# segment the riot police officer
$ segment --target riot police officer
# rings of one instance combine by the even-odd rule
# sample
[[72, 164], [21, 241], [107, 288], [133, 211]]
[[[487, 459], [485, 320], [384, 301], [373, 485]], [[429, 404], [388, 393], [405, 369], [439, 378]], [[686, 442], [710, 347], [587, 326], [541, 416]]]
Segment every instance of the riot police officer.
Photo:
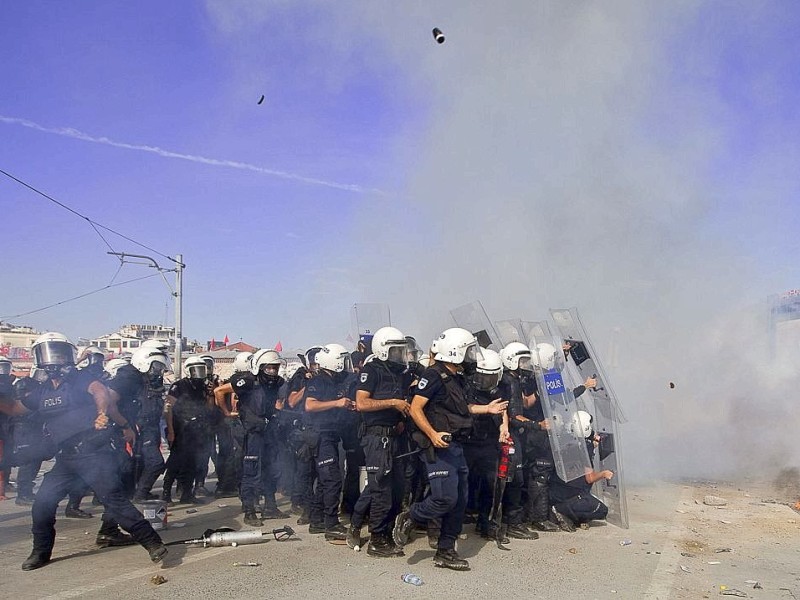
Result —
[[[3, 414], [0, 414], [0, 500], [5, 500], [6, 486], [11, 468], [8, 464], [5, 455], [12, 453], [11, 444], [11, 429], [10, 418]], [[13, 385], [16, 378], [12, 373], [12, 363], [5, 355], [0, 355], [0, 393], [9, 398], [13, 397]]]
[[207, 367], [202, 358], [194, 356], [187, 359], [184, 366], [187, 376], [173, 383], [169, 389], [165, 403], [165, 411], [167, 430], [167, 437], [171, 451], [166, 466], [166, 473], [164, 480], [163, 499], [168, 502], [172, 502], [171, 493], [172, 482], [177, 479], [181, 493], [179, 503], [199, 503], [194, 494], [194, 483], [198, 468], [198, 464], [207, 454], [204, 445], [207, 440], [209, 426], [208, 419], [210, 403], [206, 385]]
[[356, 406], [363, 418], [363, 434], [361, 438], [367, 476], [367, 484], [355, 505], [347, 540], [349, 547], [360, 545], [360, 532], [365, 514], [369, 514], [370, 541], [366, 551], [369, 555], [379, 557], [404, 556], [403, 550], [396, 546], [391, 536], [391, 529], [401, 503], [403, 487], [403, 464], [395, 464], [394, 458], [398, 451], [398, 437], [402, 431], [402, 423], [410, 407], [404, 396], [410, 384], [411, 375], [407, 370], [407, 341], [403, 333], [393, 327], [384, 327], [376, 331], [372, 340], [372, 346], [374, 359], [364, 365], [359, 376], [356, 394]]
[[171, 361], [164, 350], [151, 347], [141, 347], [133, 353], [130, 364], [115, 365], [114, 375], [105, 383], [119, 399], [120, 410], [136, 427], [138, 434], [134, 450], [135, 470], [134, 484], [135, 488], [133, 499], [138, 502], [156, 499], [151, 490], [159, 476], [164, 472], [165, 464], [160, 448], [162, 439], [160, 428], [160, 422], [163, 414], [165, 389], [163, 379], [165, 372], [171, 370]]
[[94, 489], [106, 509], [97, 541], [102, 546], [127, 544], [132, 540], [119, 531], [118, 524], [125, 528], [148, 552], [152, 561], [159, 562], [168, 551], [150, 524], [123, 494], [112, 453], [109, 417], [122, 428], [126, 440], [133, 443], [136, 434], [116, 409], [105, 386], [89, 372], [75, 370], [75, 348], [63, 334], [49, 332], [39, 337], [32, 346], [35, 365], [48, 373], [49, 380], [35, 388], [11, 408], [12, 413], [21, 414], [28, 410], [38, 411], [46, 424], [53, 443], [58, 449], [54, 466], [45, 476], [32, 508], [33, 552], [22, 564], [23, 571], [37, 569], [49, 563], [55, 540], [55, 517], [58, 503], [78, 480]]
[[[262, 524], [262, 519], [282, 518], [288, 516], [277, 508], [275, 493], [274, 458], [276, 449], [273, 437], [278, 422], [272, 423], [275, 415], [278, 391], [284, 380], [277, 375], [283, 361], [277, 351], [265, 349], [255, 353], [252, 359], [250, 372], [235, 374], [231, 379], [230, 386], [238, 398], [238, 413], [245, 432], [240, 493], [244, 514], [244, 523], [257, 527]], [[265, 496], [265, 503], [261, 510], [261, 519], [256, 515], [256, 508], [260, 503], [261, 494]]]
[[[501, 415], [491, 414], [475, 415], [473, 431], [464, 445], [464, 452], [470, 475], [471, 496], [475, 498], [477, 513], [476, 531], [483, 537], [491, 536], [489, 517], [492, 505], [497, 473], [500, 444], [510, 441], [508, 415], [505, 410]], [[477, 364], [476, 371], [471, 377], [471, 404], [486, 405], [503, 397], [498, 387], [503, 374], [503, 365], [499, 354], [491, 349], [481, 348], [481, 358]]]
[[434, 566], [467, 571], [470, 565], [456, 553], [455, 543], [462, 529], [467, 499], [468, 469], [464, 456], [463, 443], [468, 437], [473, 425], [472, 414], [498, 414], [505, 410], [507, 402], [495, 400], [486, 405], [469, 404], [468, 385], [465, 377], [474, 373], [480, 356], [478, 342], [474, 335], [462, 328], [451, 328], [443, 332], [432, 344], [434, 364], [425, 370], [417, 385], [417, 393], [413, 398], [410, 413], [416, 425], [426, 438], [432, 455], [427, 456], [427, 472], [431, 494], [397, 516], [393, 533], [394, 540], [401, 547], [407, 543], [415, 523], [423, 524], [433, 519], [441, 519], [441, 528], [434, 560]]
[[315, 357], [320, 372], [307, 383], [305, 404], [309, 426], [318, 439], [314, 461], [317, 483], [311, 503], [309, 533], [324, 533], [328, 542], [345, 541], [347, 532], [339, 520], [339, 501], [342, 490], [342, 474], [340, 468], [339, 446], [341, 435], [339, 412], [346, 410], [355, 410], [355, 400], [346, 396], [343, 386], [352, 370], [349, 352], [340, 344], [329, 344], [322, 347]]
[[251, 372], [253, 355], [249, 352], [241, 352], [236, 355], [233, 364], [233, 373], [230, 379], [224, 382], [214, 390], [215, 402], [223, 417], [222, 421], [217, 427], [217, 439], [219, 445], [217, 463], [217, 473], [218, 479], [214, 497], [218, 498], [239, 496], [239, 486], [241, 478], [243, 452], [245, 435], [237, 408], [238, 400], [231, 383], [234, 377], [240, 377]]

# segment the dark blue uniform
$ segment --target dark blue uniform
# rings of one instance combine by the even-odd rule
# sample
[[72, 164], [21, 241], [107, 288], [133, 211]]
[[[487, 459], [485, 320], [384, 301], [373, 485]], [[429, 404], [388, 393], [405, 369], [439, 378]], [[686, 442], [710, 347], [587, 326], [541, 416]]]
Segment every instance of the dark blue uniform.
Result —
[[175, 437], [170, 450], [170, 455], [167, 461], [164, 482], [165, 499], [170, 498], [172, 483], [177, 478], [181, 493], [181, 502], [194, 502], [194, 483], [198, 469], [198, 465], [203, 459], [208, 460], [204, 444], [207, 439], [209, 428], [205, 379], [184, 378], [173, 383], [168, 392], [168, 396], [176, 399], [172, 409], [172, 420]]
[[[384, 536], [390, 532], [390, 528], [399, 510], [403, 491], [403, 469], [401, 464], [394, 464], [394, 456], [398, 454], [398, 434], [403, 415], [393, 407], [384, 410], [363, 412], [364, 432], [361, 443], [363, 449], [367, 476], [367, 485], [356, 503], [351, 523], [356, 529], [362, 526], [365, 515], [369, 512], [369, 530], [372, 535]], [[374, 360], [363, 367], [359, 376], [356, 391], [366, 391], [373, 400], [404, 399], [411, 375], [391, 369], [392, 365], [380, 360]]]
[[447, 448], [435, 448], [435, 460], [426, 462], [428, 480], [430, 487], [430, 495], [420, 502], [410, 505], [410, 516], [417, 524], [441, 518], [441, 530], [438, 542], [438, 550], [453, 550], [462, 528], [467, 499], [468, 485], [468, 468], [464, 455], [463, 444], [472, 429], [472, 418], [469, 412], [467, 384], [462, 375], [450, 373], [444, 365], [436, 364], [424, 371], [417, 386], [417, 394], [428, 399], [424, 409], [425, 415], [435, 431], [451, 433], [452, 439]]
[[[338, 512], [340, 495], [342, 491], [342, 479], [338, 446], [340, 441], [341, 413], [347, 409], [334, 408], [329, 410], [306, 413], [306, 423], [318, 436], [314, 465], [316, 470], [317, 485], [310, 506], [310, 518], [312, 526], [323, 526], [327, 530], [339, 526]], [[345, 396], [345, 389], [329, 372], [322, 370], [308, 382], [306, 389], [306, 397], [322, 402], [336, 401]]]
[[55, 389], [50, 381], [38, 387], [22, 401], [27, 408], [40, 414], [58, 450], [54, 466], [45, 476], [32, 508], [34, 551], [49, 558], [55, 539], [55, 517], [58, 504], [79, 480], [93, 489], [106, 509], [100, 533], [117, 531], [117, 523], [130, 533], [135, 540], [148, 549], [161, 544], [160, 537], [124, 495], [112, 452], [110, 430], [94, 430], [94, 422], [98, 414], [95, 400], [87, 389], [96, 380], [91, 374], [80, 371], [71, 371]]
[[240, 495], [245, 512], [255, 510], [261, 495], [265, 497], [264, 512], [277, 510], [275, 497], [276, 487], [277, 447], [277, 435], [278, 425], [275, 406], [279, 389], [284, 381], [280, 378], [269, 385], [262, 384], [255, 375], [248, 373], [237, 373], [231, 379], [231, 385], [238, 398], [238, 412], [245, 433], [243, 451], [242, 477], [240, 487]]
[[[591, 493], [592, 485], [586, 481], [584, 476], [565, 483], [555, 472], [549, 480], [549, 497], [552, 504], [559, 513], [566, 516], [576, 523], [586, 523], [592, 520], [602, 520], [606, 518], [608, 513], [608, 507], [599, 499]], [[590, 458], [593, 462], [595, 449], [592, 441], [587, 441], [587, 448]]]
[[158, 385], [148, 381], [146, 376], [131, 365], [124, 365], [118, 369], [115, 376], [107, 381], [106, 385], [120, 396], [119, 410], [138, 430], [134, 452], [136, 480], [134, 498], [140, 500], [145, 500], [159, 476], [164, 472], [165, 462], [161, 453], [161, 438], [160, 423], [163, 412], [165, 390], [163, 384]]

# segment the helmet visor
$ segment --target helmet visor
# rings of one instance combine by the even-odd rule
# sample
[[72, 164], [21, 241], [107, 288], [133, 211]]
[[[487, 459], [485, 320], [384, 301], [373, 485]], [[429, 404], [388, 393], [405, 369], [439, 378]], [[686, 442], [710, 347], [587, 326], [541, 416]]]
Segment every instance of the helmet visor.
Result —
[[166, 365], [159, 361], [152, 361], [147, 373], [148, 377], [152, 379], [155, 379], [163, 376], [166, 371]]
[[204, 379], [207, 375], [207, 368], [206, 364], [192, 364], [187, 367], [189, 378], [196, 379]]
[[478, 390], [485, 391], [489, 391], [497, 387], [500, 381], [502, 374], [501, 372], [495, 373], [480, 373], [478, 372], [472, 375], [472, 380], [473, 384]]
[[473, 343], [466, 348], [464, 356], [463, 362], [476, 363], [483, 358], [481, 353], [480, 348], [477, 343]]
[[406, 344], [401, 346], [393, 346], [388, 349], [387, 361], [390, 362], [405, 365], [407, 365], [408, 353]]
[[34, 354], [34, 361], [36, 366], [53, 365], [57, 365], [62, 366], [75, 364], [75, 349], [73, 345], [67, 342], [57, 341], [48, 341], [37, 345], [33, 348]]
[[2, 361], [1, 363], [0, 361], [0, 375], [10, 375], [11, 373], [12, 367], [12, 363], [6, 361]]
[[262, 364], [259, 368], [259, 372], [268, 375], [272, 376], [276, 376], [279, 374], [280, 364]]
[[533, 371], [533, 364], [530, 356], [519, 356], [518, 367], [521, 370], [529, 371]]

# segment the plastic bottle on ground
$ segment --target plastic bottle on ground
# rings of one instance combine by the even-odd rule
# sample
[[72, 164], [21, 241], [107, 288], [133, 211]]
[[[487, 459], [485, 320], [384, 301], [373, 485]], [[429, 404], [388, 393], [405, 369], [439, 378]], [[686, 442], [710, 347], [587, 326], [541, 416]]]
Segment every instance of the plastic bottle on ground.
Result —
[[418, 576], [412, 573], [406, 573], [401, 576], [402, 581], [416, 586], [424, 585], [422, 579]]

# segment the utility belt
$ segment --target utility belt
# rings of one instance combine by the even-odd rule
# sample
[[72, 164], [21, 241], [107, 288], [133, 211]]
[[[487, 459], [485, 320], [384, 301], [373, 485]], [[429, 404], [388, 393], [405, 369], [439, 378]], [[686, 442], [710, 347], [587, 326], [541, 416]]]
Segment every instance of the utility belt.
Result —
[[83, 454], [88, 454], [112, 449], [112, 441], [113, 429], [105, 429], [103, 430], [92, 430], [75, 435], [60, 444], [58, 454], [65, 456], [71, 456]]
[[392, 426], [370, 425], [369, 426], [364, 425], [360, 433], [360, 437], [367, 435], [372, 435], [382, 437], [396, 437], [401, 434], [398, 425]]

